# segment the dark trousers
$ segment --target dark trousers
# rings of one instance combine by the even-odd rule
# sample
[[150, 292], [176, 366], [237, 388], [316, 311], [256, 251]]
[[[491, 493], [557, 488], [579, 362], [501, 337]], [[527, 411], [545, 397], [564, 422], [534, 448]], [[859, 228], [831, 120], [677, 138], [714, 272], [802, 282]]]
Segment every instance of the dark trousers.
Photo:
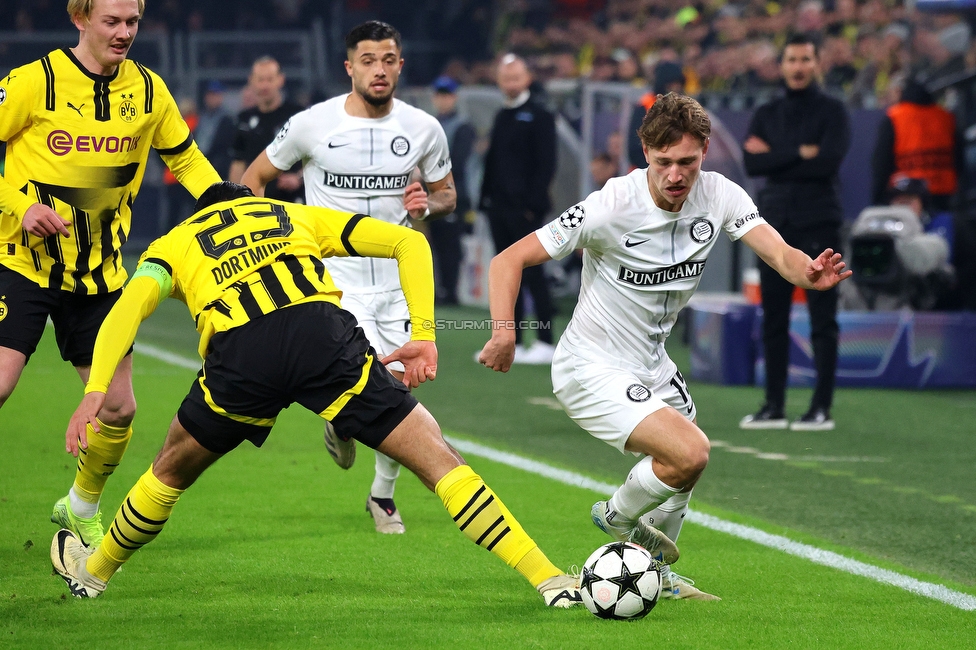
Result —
[[[496, 252], [501, 252], [542, 225], [539, 220], [526, 218], [526, 212], [522, 210], [493, 209], [488, 211], [488, 216]], [[522, 275], [522, 284], [530, 292], [534, 305], [535, 314], [539, 321], [538, 340], [549, 344], [553, 344], [552, 320], [554, 309], [548, 285], [542, 265], [525, 268]], [[524, 319], [524, 301], [520, 290], [515, 307], [515, 319], [518, 324]], [[522, 344], [522, 331], [519, 327], [516, 331], [516, 343]]]
[[463, 226], [460, 218], [457, 214], [453, 213], [446, 217], [429, 222], [429, 231], [432, 248], [437, 265], [438, 278], [437, 295], [438, 301], [449, 304], [454, 304], [458, 302], [457, 292], [459, 273], [462, 257], [461, 237]]
[[[763, 338], [766, 374], [766, 403], [775, 408], [785, 407], [785, 394], [787, 382], [790, 344], [789, 321], [794, 287], [769, 266], [760, 261], [760, 272], [763, 314]], [[829, 410], [832, 404], [837, 362], [839, 330], [836, 317], [838, 296], [837, 288], [823, 292], [812, 290], [806, 291], [811, 323], [811, 336], [816, 374], [816, 384], [810, 408], [820, 407]], [[836, 227], [807, 230], [780, 230], [785, 240], [814, 258], [829, 247], [836, 251], [840, 250], [840, 236]]]

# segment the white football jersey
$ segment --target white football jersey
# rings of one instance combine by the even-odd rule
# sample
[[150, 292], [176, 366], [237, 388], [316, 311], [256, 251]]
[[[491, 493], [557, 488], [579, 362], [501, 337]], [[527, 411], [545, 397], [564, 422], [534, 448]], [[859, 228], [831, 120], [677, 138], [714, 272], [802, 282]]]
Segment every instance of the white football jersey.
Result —
[[[302, 162], [307, 204], [368, 215], [393, 224], [408, 225], [408, 216], [403, 204], [403, 193], [415, 168], [419, 168], [421, 178], [427, 182], [436, 182], [446, 177], [452, 168], [446, 135], [435, 117], [394, 98], [390, 115], [374, 119], [349, 116], [344, 110], [347, 93], [315, 105], [295, 115], [286, 123], [266, 150], [270, 162], [278, 169], [287, 170], [296, 162]], [[341, 289], [357, 292], [387, 291], [400, 287], [396, 260], [365, 258], [328, 258], [325, 263], [336, 285]]]
[[549, 255], [559, 260], [577, 249], [583, 249], [583, 270], [578, 304], [560, 343], [581, 357], [605, 362], [609, 358], [624, 365], [652, 369], [665, 359], [663, 345], [679, 313], [697, 289], [707, 256], [722, 229], [734, 241], [759, 224], [765, 223], [746, 191], [717, 172], [702, 171], [679, 213], [666, 212], [655, 205], [648, 187], [646, 169], [638, 169], [623, 177], [613, 178], [604, 187], [535, 232]]

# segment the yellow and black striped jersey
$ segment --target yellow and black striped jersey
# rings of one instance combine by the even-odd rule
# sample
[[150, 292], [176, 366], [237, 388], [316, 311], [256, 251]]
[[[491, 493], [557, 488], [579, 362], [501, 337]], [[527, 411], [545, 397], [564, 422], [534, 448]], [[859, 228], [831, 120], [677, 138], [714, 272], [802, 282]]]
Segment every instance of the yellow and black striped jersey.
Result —
[[[155, 148], [185, 187], [196, 197], [220, 177], [196, 146], [167, 86], [155, 73], [133, 61], [125, 60], [111, 76], [91, 74], [66, 47], [0, 77], [0, 140], [6, 141], [6, 154], [0, 172], [0, 264], [18, 272], [43, 287], [85, 294], [103, 293], [121, 288], [126, 278], [119, 252], [130, 231], [132, 205], [141, 185], [150, 148]], [[69, 239], [59, 235], [42, 238], [31, 235], [21, 227], [25, 211], [36, 202], [47, 205], [71, 222]]]
[[158, 280], [165, 298], [168, 294], [186, 303], [201, 335], [199, 350], [204, 357], [212, 335], [244, 324], [273, 310], [310, 301], [327, 301], [340, 306], [341, 292], [334, 284], [320, 258], [336, 256], [364, 256], [398, 259], [401, 281], [410, 312], [413, 340], [434, 340], [433, 317], [433, 274], [430, 250], [423, 235], [408, 228], [393, 225], [361, 215], [263, 198], [250, 197], [219, 203], [195, 214], [152, 243], [141, 259], [133, 280], [146, 275]]

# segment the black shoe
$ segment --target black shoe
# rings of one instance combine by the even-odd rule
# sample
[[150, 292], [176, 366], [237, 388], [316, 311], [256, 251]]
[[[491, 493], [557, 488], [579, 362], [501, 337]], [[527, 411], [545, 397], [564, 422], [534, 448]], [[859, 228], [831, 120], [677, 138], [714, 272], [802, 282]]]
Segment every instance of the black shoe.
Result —
[[830, 415], [829, 410], [821, 407], [811, 407], [808, 412], [790, 424], [790, 429], [794, 431], [826, 431], [835, 429], [835, 424]]
[[746, 416], [739, 422], [739, 429], [788, 429], [789, 423], [781, 407], [778, 408], [765, 404], [757, 413]]

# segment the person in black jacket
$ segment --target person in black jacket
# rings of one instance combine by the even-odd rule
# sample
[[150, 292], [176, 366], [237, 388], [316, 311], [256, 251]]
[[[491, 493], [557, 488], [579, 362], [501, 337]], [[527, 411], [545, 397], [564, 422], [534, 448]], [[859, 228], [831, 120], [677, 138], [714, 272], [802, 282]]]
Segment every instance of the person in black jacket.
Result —
[[472, 207], [468, 186], [468, 163], [474, 148], [477, 133], [474, 128], [457, 109], [459, 82], [449, 76], [439, 76], [433, 83], [434, 94], [432, 100], [439, 121], [447, 136], [452, 163], [452, 170], [457, 196], [455, 211], [445, 217], [428, 222], [431, 244], [437, 263], [437, 277], [436, 298], [439, 305], [458, 305], [457, 289], [462, 255], [461, 237], [466, 225], [465, 220]]
[[[497, 82], [504, 95], [504, 106], [495, 117], [488, 150], [484, 162], [484, 173], [479, 207], [487, 213], [496, 250], [502, 251], [543, 225], [543, 220], [551, 208], [549, 189], [556, 169], [556, 137], [554, 116], [529, 92], [532, 78], [524, 59], [508, 53], [500, 60]], [[535, 314], [539, 322], [537, 329], [538, 339], [528, 349], [522, 346], [522, 330], [516, 329], [516, 363], [549, 364], [555, 349], [551, 322], [554, 311], [549, 289], [541, 265], [525, 269], [523, 277], [534, 302]], [[521, 323], [524, 311], [522, 296], [516, 302], [515, 323]]]
[[[248, 82], [256, 98], [256, 105], [240, 112], [237, 117], [237, 129], [231, 152], [232, 160], [228, 174], [229, 181], [240, 183], [246, 169], [273, 140], [293, 115], [303, 110], [302, 106], [285, 98], [283, 94], [284, 85], [286, 80], [278, 62], [270, 56], [262, 56], [253, 63]], [[301, 165], [297, 163], [294, 168], [281, 175], [265, 189], [265, 197], [292, 202], [304, 202], [304, 190]]]
[[[808, 35], [795, 35], [788, 40], [781, 57], [781, 69], [787, 94], [758, 108], [753, 116], [743, 148], [746, 170], [750, 176], [766, 176], [768, 181], [759, 195], [758, 206], [766, 221], [781, 233], [786, 242], [806, 252], [839, 249], [842, 211], [839, 195], [838, 171], [850, 144], [849, 118], [841, 102], [823, 93], [816, 83], [819, 67], [817, 45]], [[740, 428], [748, 429], [830, 430], [835, 426], [830, 414], [838, 352], [837, 289], [808, 293], [812, 341], [816, 374], [816, 384], [809, 411], [793, 422], [787, 423], [785, 408], [790, 343], [789, 326], [793, 287], [785, 281], [766, 263], [760, 263], [763, 316], [763, 336], [766, 370], [765, 403], [758, 412], [741, 419]]]

